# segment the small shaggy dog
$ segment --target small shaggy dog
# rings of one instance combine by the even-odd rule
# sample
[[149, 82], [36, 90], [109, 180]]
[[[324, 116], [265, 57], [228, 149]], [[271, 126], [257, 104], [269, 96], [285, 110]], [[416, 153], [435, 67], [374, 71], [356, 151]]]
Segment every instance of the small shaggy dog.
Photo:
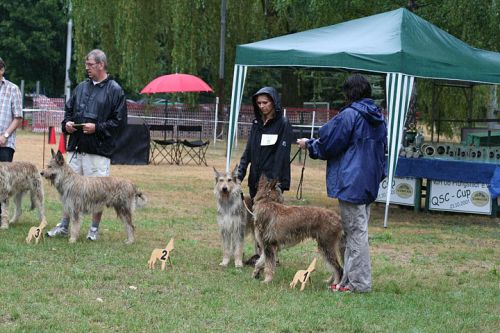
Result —
[[286, 206], [278, 202], [281, 193], [276, 180], [268, 181], [265, 177], [261, 177], [257, 193], [254, 199], [253, 209], [255, 224], [255, 235], [258, 243], [263, 250], [263, 254], [256, 264], [252, 276], [257, 279], [264, 268], [265, 276], [264, 282], [271, 282], [275, 271], [276, 263], [276, 253], [280, 248], [293, 246], [306, 239], [311, 238], [317, 241], [320, 252], [323, 256], [332, 275], [328, 283], [339, 283], [342, 272], [341, 268], [342, 264], [341, 246], [343, 231], [341, 220], [338, 214], [331, 210], [319, 207], [295, 206]]
[[[2, 211], [0, 223], [0, 229], [7, 229], [10, 223], [15, 223], [19, 218], [22, 212], [22, 196], [29, 191], [31, 200], [31, 209], [37, 209], [40, 222], [45, 221], [44, 210], [44, 195], [42, 183], [42, 179], [36, 166], [29, 162], [18, 161], [20, 162], [4, 162], [0, 163], [0, 203], [2, 207]], [[10, 197], [14, 197], [15, 213], [10, 222], [8, 216], [8, 203]]]
[[220, 266], [227, 266], [230, 260], [231, 256], [234, 256], [235, 267], [243, 267], [243, 252], [244, 238], [246, 234], [253, 234], [253, 223], [252, 216], [246, 209], [252, 210], [252, 198], [243, 195], [240, 182], [237, 176], [237, 165], [231, 173], [220, 173], [214, 168], [215, 183], [214, 188], [214, 194], [217, 201], [217, 221], [221, 234], [223, 246], [223, 258]]
[[132, 222], [132, 214], [136, 207], [142, 207], [146, 202], [146, 198], [142, 193], [138, 191], [136, 186], [127, 180], [113, 177], [86, 177], [78, 174], [71, 169], [65, 162], [63, 155], [58, 151], [49, 162], [47, 168], [41, 171], [41, 175], [52, 183], [60, 194], [64, 212], [70, 215], [70, 235], [69, 242], [72, 243], [76, 242], [80, 229], [80, 213], [95, 213], [102, 212], [105, 206], [114, 208], [118, 217], [123, 221], [127, 234], [126, 244], [130, 244], [134, 242], [134, 226]]

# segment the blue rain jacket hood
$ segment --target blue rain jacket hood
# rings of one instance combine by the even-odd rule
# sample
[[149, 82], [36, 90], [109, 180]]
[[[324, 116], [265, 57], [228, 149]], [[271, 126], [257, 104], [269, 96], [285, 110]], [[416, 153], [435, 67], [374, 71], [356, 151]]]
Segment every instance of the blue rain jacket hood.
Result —
[[312, 139], [307, 142], [310, 158], [327, 160], [327, 167], [326, 180], [328, 196], [356, 204], [370, 204], [376, 199], [380, 183], [386, 176], [385, 172], [387, 136], [387, 129], [385, 120], [380, 110], [374, 103], [372, 99], [365, 98], [352, 103], [342, 109], [339, 114], [334, 117], [326, 124], [319, 129], [319, 139]]
[[[245, 150], [241, 157], [238, 170], [238, 177], [241, 181], [245, 178], [248, 166], [250, 163], [250, 169], [248, 179], [248, 185], [252, 199], [256, 195], [259, 178], [263, 174], [269, 179], [276, 179], [280, 182], [280, 186], [283, 191], [289, 190], [291, 174], [289, 161], [290, 157], [292, 134], [292, 129], [290, 124], [287, 119], [283, 114], [280, 98], [275, 88], [269, 87], [264, 87], [252, 96], [252, 100], [255, 116]], [[274, 118], [270, 120], [264, 125], [259, 107], [258, 108], [256, 101], [258, 95], [266, 94], [270, 96], [273, 101], [276, 114]], [[263, 136], [276, 138], [273, 144], [263, 144]]]

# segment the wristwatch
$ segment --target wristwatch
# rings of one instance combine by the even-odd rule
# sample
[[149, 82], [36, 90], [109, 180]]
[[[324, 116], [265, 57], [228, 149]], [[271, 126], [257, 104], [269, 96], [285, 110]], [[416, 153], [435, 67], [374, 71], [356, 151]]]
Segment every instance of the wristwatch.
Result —
[[6, 139], [9, 138], [10, 134], [7, 132], [6, 131], [3, 135]]

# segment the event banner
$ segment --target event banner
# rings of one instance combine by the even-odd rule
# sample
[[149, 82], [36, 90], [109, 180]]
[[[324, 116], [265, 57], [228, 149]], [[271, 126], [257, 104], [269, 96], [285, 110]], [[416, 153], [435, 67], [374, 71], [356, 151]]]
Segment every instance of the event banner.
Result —
[[[409, 177], [397, 178], [399, 177], [393, 177], [393, 183], [391, 189], [390, 203], [398, 204], [403, 205], [414, 206], [415, 202], [416, 189], [416, 179]], [[388, 187], [388, 179], [386, 178], [380, 183], [379, 188], [378, 196], [375, 202], [386, 202]]]
[[428, 200], [429, 204], [429, 210], [435, 210], [484, 214], [491, 215], [492, 205], [491, 195], [490, 194], [486, 184], [443, 181], [432, 180], [431, 183]]

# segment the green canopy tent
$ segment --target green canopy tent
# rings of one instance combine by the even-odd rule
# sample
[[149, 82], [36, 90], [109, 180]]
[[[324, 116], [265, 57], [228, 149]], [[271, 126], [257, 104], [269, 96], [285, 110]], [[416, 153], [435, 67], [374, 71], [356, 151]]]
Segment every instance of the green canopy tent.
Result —
[[[500, 84], [500, 53], [483, 50], [472, 47], [409, 11], [403, 8], [334, 25], [237, 46], [233, 80], [228, 137], [228, 152], [225, 170], [229, 171], [231, 156], [247, 71], [248, 67], [301, 67], [321, 69], [335, 68], [352, 71], [360, 71], [386, 74], [386, 96], [388, 116], [388, 143], [389, 147], [388, 162], [388, 182], [392, 183], [398, 156], [398, 148], [402, 139], [402, 130], [407, 111], [415, 77], [472, 82], [486, 84]], [[390, 198], [388, 194], [386, 204], [384, 226], [387, 226], [387, 216]]]

